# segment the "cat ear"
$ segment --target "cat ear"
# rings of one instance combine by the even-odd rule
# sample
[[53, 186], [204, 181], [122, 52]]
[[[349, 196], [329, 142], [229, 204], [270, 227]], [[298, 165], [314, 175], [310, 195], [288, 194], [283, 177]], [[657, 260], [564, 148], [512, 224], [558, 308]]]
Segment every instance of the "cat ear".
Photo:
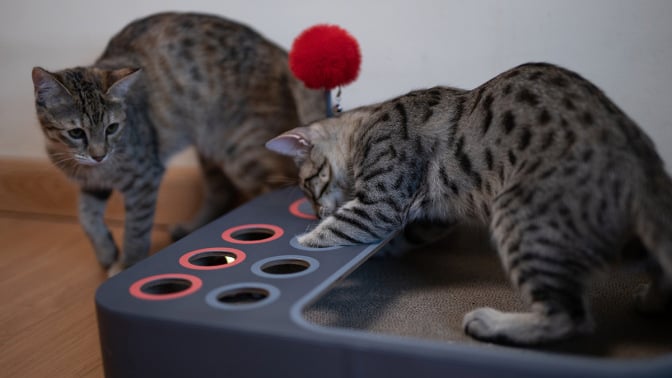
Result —
[[39, 67], [34, 67], [32, 70], [32, 78], [34, 86], [35, 97], [37, 102], [44, 104], [48, 102], [52, 99], [70, 97], [70, 93], [54, 75]]
[[291, 157], [305, 157], [312, 147], [312, 144], [307, 136], [309, 130], [305, 127], [299, 127], [301, 128], [296, 128], [280, 135], [272, 139], [266, 143], [266, 148], [272, 151]]
[[107, 94], [113, 97], [120, 98], [124, 98], [130, 88], [137, 80], [142, 70], [138, 68], [124, 68], [108, 72], [107, 82], [111, 84], [106, 93]]

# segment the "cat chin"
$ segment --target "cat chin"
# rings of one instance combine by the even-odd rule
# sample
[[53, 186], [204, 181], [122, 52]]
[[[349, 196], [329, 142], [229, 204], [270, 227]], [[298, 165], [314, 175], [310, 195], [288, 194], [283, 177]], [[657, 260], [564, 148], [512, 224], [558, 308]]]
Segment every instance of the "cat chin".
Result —
[[97, 161], [89, 157], [83, 158], [85, 157], [77, 157], [76, 160], [78, 164], [86, 166], [98, 166], [105, 163], [108, 159], [108, 156], [107, 156], [100, 161]]
[[317, 205], [316, 214], [320, 219], [324, 219], [330, 216], [334, 213], [343, 205], [344, 205], [344, 201], [329, 199], [324, 199], [323, 202]]

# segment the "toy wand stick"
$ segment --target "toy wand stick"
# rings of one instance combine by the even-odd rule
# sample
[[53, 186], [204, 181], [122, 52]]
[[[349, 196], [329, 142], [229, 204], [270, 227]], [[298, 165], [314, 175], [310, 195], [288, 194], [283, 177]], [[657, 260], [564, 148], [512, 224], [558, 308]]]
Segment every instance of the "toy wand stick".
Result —
[[[335, 25], [320, 24], [307, 29], [295, 39], [289, 54], [289, 62], [290, 68], [294, 75], [303, 82], [307, 88], [324, 90], [325, 102], [327, 106], [326, 113], [327, 117], [333, 117], [334, 111], [341, 112], [340, 101], [341, 87], [354, 81], [358, 76], [361, 63], [361, 55], [358, 43], [347, 31]], [[331, 90], [338, 87], [335, 105], [332, 109]]]

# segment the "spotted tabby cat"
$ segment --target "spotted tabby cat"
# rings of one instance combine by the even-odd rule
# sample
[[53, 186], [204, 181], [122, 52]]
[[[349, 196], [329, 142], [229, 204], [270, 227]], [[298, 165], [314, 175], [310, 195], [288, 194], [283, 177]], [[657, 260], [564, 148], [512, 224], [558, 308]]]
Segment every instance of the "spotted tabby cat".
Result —
[[672, 279], [672, 183], [650, 139], [597, 88], [576, 74], [553, 65], [532, 63], [513, 68], [471, 91], [441, 87], [417, 91], [377, 105], [363, 107], [286, 133], [266, 143], [270, 149], [294, 157], [299, 167], [301, 186], [323, 219], [315, 229], [299, 237], [300, 244], [317, 247], [378, 241], [414, 222], [445, 222], [479, 221], [489, 225], [505, 271], [531, 307], [528, 313], [503, 313], [491, 308], [479, 308], [465, 315], [463, 325], [467, 334], [482, 340], [523, 345], [551, 342], [594, 329], [585, 296], [589, 277], [619, 256], [620, 247], [631, 238], [639, 237], [659, 267], [648, 292], [640, 298], [649, 305], [670, 294]]
[[[192, 14], [163, 13], [132, 22], [112, 38], [103, 54], [93, 65], [51, 72], [35, 67], [32, 72], [37, 114], [46, 138], [48, 155], [55, 165], [81, 186], [79, 211], [82, 225], [94, 246], [98, 260], [106, 268], [116, 263], [111, 272], [130, 265], [147, 256], [158, 188], [169, 156], [189, 145], [195, 146], [206, 181], [205, 203], [192, 221], [174, 230], [175, 239], [210, 221], [231, 207], [240, 198], [251, 198], [283, 182], [277, 177], [295, 177], [296, 169], [291, 159], [281, 158], [264, 148], [264, 141], [300, 123], [315, 120], [325, 113], [326, 106], [321, 93], [306, 90], [289, 72], [286, 52], [247, 27], [215, 16]], [[106, 202], [114, 189], [123, 193], [126, 216], [122, 258], [103, 218]]]

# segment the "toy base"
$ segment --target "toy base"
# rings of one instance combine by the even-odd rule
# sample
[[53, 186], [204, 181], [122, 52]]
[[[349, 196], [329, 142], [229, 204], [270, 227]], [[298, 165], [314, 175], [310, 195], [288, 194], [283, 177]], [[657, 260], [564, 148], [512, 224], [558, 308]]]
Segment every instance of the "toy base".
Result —
[[[669, 376], [672, 366], [670, 355], [631, 361], [571, 357], [527, 350], [441, 342], [329, 327], [310, 322], [304, 318], [304, 310], [374, 254], [380, 245], [365, 245], [327, 249], [311, 249], [298, 246], [295, 236], [315, 225], [314, 221], [296, 215], [292, 205], [302, 197], [299, 190], [291, 188], [259, 197], [105, 282], [96, 292], [96, 305], [102, 353], [106, 377], [292, 377], [296, 378], [363, 377], [443, 377], [447, 376], [550, 377], [584, 376], [601, 377], [650, 377]], [[415, 274], [426, 283], [440, 286], [433, 276], [418, 265]], [[468, 281], [468, 272], [452, 270], [451, 285]], [[351, 309], [366, 305], [361, 298], [347, 303]], [[446, 307], [460, 306], [459, 302], [445, 301]], [[415, 320], [413, 312], [408, 310], [408, 318]]]

